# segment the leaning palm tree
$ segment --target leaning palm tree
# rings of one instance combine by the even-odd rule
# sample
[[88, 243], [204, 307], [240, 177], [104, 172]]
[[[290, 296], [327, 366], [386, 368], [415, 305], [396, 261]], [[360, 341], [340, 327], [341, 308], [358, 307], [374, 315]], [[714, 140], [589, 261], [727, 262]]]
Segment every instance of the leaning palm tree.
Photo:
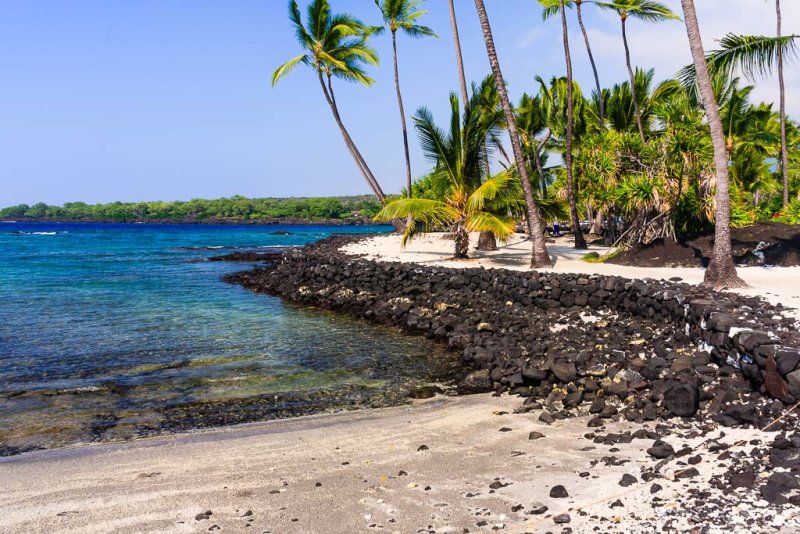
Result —
[[533, 192], [520, 142], [520, 137], [516, 125], [514, 112], [509, 99], [496, 51], [489, 21], [483, 0], [475, 0], [475, 3], [483, 33], [487, 54], [505, 115], [517, 169], [522, 187], [526, 205], [528, 229], [530, 238], [532, 242], [532, 251], [531, 268], [548, 267], [552, 265], [546, 246], [544, 235], [545, 228], [536, 203], [533, 196]]
[[417, 38], [427, 36], [438, 37], [434, 31], [429, 27], [416, 24], [417, 20], [428, 12], [417, 9], [423, 0], [374, 0], [382, 15], [385, 25], [389, 29], [392, 38], [394, 73], [395, 86], [401, 121], [406, 168], [407, 188], [407, 195], [411, 198], [412, 190], [412, 177], [407, 127], [399, 78], [397, 46], [397, 32], [401, 31], [407, 35]]
[[598, 6], [615, 11], [620, 16], [623, 41], [627, 68], [633, 96], [633, 101], [637, 125], [641, 140], [645, 142], [645, 132], [642, 122], [639, 106], [636, 97], [637, 93], [635, 76], [630, 57], [630, 52], [627, 37], [627, 19], [632, 18], [647, 22], [659, 22], [667, 20], [679, 20], [678, 16], [673, 13], [667, 6], [659, 2], [650, 0], [613, 0], [609, 2], [598, 2]]
[[360, 21], [347, 14], [332, 14], [328, 0], [313, 0], [308, 7], [304, 24], [296, 0], [289, 0], [289, 18], [294, 29], [297, 40], [304, 52], [281, 65], [272, 75], [272, 86], [301, 63], [315, 70], [323, 93], [348, 148], [360, 171], [375, 195], [382, 204], [385, 200], [385, 195], [371, 170], [353, 141], [341, 118], [333, 89], [333, 78], [370, 85], [375, 81], [365, 73], [364, 65], [378, 65], [378, 53], [366, 42], [375, 29], [365, 25]]
[[704, 51], [699, 25], [693, 0], [681, 0], [686, 28], [696, 73], [699, 90], [709, 123], [713, 147], [716, 175], [716, 200], [715, 233], [712, 257], [705, 274], [704, 284], [719, 289], [745, 286], [744, 282], [738, 277], [732, 255], [730, 229], [730, 202], [728, 168], [728, 158], [723, 127], [713, 90]]
[[485, 175], [486, 139], [489, 131], [493, 126], [478, 105], [479, 95], [476, 90], [471, 99], [463, 108], [454, 92], [450, 96], [451, 118], [449, 132], [445, 132], [436, 125], [429, 109], [421, 108], [413, 118], [425, 155], [434, 163], [434, 169], [428, 181], [441, 183], [444, 193], [441, 198], [402, 198], [390, 202], [376, 215], [376, 220], [383, 221], [409, 218], [410, 222], [406, 226], [402, 241], [403, 246], [417, 234], [447, 227], [453, 235], [455, 245], [454, 256], [459, 259], [468, 257], [470, 232], [491, 232], [501, 240], [505, 240], [514, 233], [515, 225], [514, 220], [508, 216], [509, 209], [499, 211], [490, 207], [492, 203], [506, 197], [514, 179], [511, 172], [506, 171], [494, 176]]
[[469, 95], [466, 80], [462, 54], [459, 34], [456, 15], [455, 11], [454, 0], [448, 0], [449, 8], [449, 12], [455, 50], [462, 100], [465, 104], [469, 99]]
[[[600, 130], [605, 129], [605, 107], [602, 95], [602, 91], [597, 68], [590, 42], [587, 30], [583, 21], [582, 10], [582, 6], [584, 2], [588, 3], [592, 0], [567, 0], [564, 4], [568, 7], [575, 6], [578, 23], [584, 39], [585, 46], [592, 69], [594, 77], [598, 108]], [[542, 15], [545, 20], [553, 16], [558, 12], [560, 0], [538, 0], [543, 7], [543, 11]]]
[[588, 248], [585, 241], [578, 216], [576, 194], [573, 178], [572, 156], [574, 115], [573, 86], [573, 78], [572, 65], [565, 6], [565, 0], [538, 0], [544, 9], [543, 17], [547, 18], [549, 12], [554, 6], [559, 13], [560, 11], [563, 42], [567, 75], [566, 94], [567, 106], [564, 156], [566, 175], [566, 192], [570, 210], [570, 217], [574, 240], [574, 247], [579, 250]]

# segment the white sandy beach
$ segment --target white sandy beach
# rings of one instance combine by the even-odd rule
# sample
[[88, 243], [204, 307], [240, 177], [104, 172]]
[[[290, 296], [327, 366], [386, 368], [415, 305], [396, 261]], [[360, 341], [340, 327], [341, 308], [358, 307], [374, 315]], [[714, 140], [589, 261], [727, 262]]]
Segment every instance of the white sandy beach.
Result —
[[[561, 531], [553, 520], [556, 515], [569, 512], [573, 532], [591, 532], [595, 526], [611, 532], [651, 532], [677, 508], [694, 481], [674, 478], [684, 467], [674, 461], [661, 469], [665, 477], [648, 483], [639, 478], [641, 466], [654, 464], [645, 452], [653, 440], [638, 439], [629, 444], [603, 445], [582, 437], [588, 431], [585, 417], [545, 425], [537, 421], [538, 413], [512, 414], [520, 398], [477, 395], [424, 401], [413, 406], [308, 417], [117, 444], [38, 452], [0, 460], [0, 533], [152, 533], [227, 532], [347, 534], [365, 532], [507, 532], [511, 533]], [[725, 429], [723, 444], [765, 437], [761, 432]], [[797, 518], [779, 516], [770, 532], [796, 532], [800, 525]], [[698, 467], [704, 480], [724, 469], [706, 455]], [[703, 438], [667, 438], [676, 448], [688, 444], [704, 455], [702, 443]], [[649, 501], [655, 482], [664, 488], [658, 494], [667, 504], [657, 515]], [[569, 498], [551, 499], [548, 491], [559, 483], [567, 489]], [[643, 428], [625, 423], [610, 423], [607, 432]], [[621, 487], [619, 482], [626, 473], [638, 479], [632, 486]], [[689, 527], [685, 517], [676, 519], [675, 526]], [[549, 507], [543, 514], [530, 514], [542, 505]], [[541, 432], [545, 437], [529, 440], [532, 431]], [[503, 487], [491, 491], [490, 484], [499, 480]], [[743, 522], [750, 507], [742, 507]]]
[[[369, 259], [406, 262], [454, 267], [469, 267], [502, 268], [517, 270], [529, 270], [531, 246], [524, 235], [515, 235], [506, 244], [498, 243], [498, 251], [482, 252], [473, 249], [477, 241], [477, 234], [471, 236], [472, 246], [469, 260], [453, 260], [453, 245], [451, 240], [441, 238], [442, 234], [433, 233], [416, 237], [403, 250], [398, 235], [375, 236], [346, 246], [342, 250], [350, 254], [363, 255]], [[699, 284], [703, 280], [704, 268], [669, 267], [654, 268], [625, 266], [608, 263], [590, 263], [580, 260], [589, 250], [604, 255], [611, 249], [592, 245], [587, 252], [573, 249], [571, 237], [560, 237], [553, 243], [548, 243], [548, 249], [554, 264], [550, 271], [564, 273], [598, 274], [618, 276], [635, 279], [653, 278], [667, 280], [677, 277], [686, 283]], [[750, 287], [735, 290], [748, 296], [760, 296], [774, 304], [779, 303], [794, 310], [793, 314], [800, 319], [800, 267], [739, 267], [738, 274]]]

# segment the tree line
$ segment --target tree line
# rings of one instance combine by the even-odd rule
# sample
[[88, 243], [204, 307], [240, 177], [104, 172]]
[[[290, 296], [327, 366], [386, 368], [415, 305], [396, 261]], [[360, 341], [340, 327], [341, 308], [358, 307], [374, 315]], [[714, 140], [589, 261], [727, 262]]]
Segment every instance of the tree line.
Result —
[[380, 204], [371, 196], [292, 198], [246, 198], [242, 196], [209, 200], [195, 199], [189, 201], [117, 202], [98, 204], [89, 204], [82, 202], [69, 202], [60, 206], [38, 203], [33, 205], [21, 204], [0, 209], [0, 219], [15, 220], [91, 221], [136, 222], [150, 221], [165, 222], [241, 221], [246, 222], [285, 220], [320, 221], [326, 220], [359, 221], [369, 220], [380, 211]]
[[[777, 34], [769, 36], [727, 34], [710, 52], [704, 48], [693, 0], [681, 0], [682, 14], [673, 13], [665, 4], [651, 0], [531, 0], [529, 7], [512, 7], [531, 14], [537, 3], [543, 20], [556, 19], [562, 32], [565, 74], [546, 80], [532, 73], [533, 86], [512, 103], [506, 88], [484, 0], [474, 0], [491, 74], [478, 83], [466, 83], [459, 34], [453, 0], [447, 0], [461, 92], [450, 94], [451, 112], [443, 129], [424, 106], [411, 117], [423, 150], [432, 165], [430, 172], [412, 184], [407, 129], [398, 64], [398, 36], [435, 37], [435, 30], [421, 24], [423, 0], [374, 0], [384, 25], [374, 27], [349, 14], [333, 12], [329, 0], [310, 0], [303, 16], [296, 0], [289, 1], [289, 18], [302, 52], [279, 67], [273, 75], [273, 85], [300, 64], [312, 69], [357, 167], [383, 207], [378, 220], [406, 220], [403, 243], [418, 233], [443, 228], [453, 232], [456, 257], [466, 256], [469, 231], [502, 239], [509, 236], [518, 220], [524, 222], [532, 244], [531, 267], [551, 265], [543, 233], [548, 219], [569, 219], [576, 248], [587, 248], [581, 221], [590, 220], [590, 232], [603, 235], [609, 245], [626, 246], [703, 230], [715, 231], [715, 249], [705, 283], [720, 288], [740, 285], [730, 252], [730, 227], [766, 219], [800, 224], [800, 127], [785, 114], [784, 63], [795, 59], [797, 35], [782, 35], [780, 0], [774, 0]], [[335, 80], [373, 85], [367, 69], [379, 63], [371, 41], [387, 29], [391, 35], [395, 84], [406, 167], [405, 198], [388, 199], [343, 122], [334, 92]], [[654, 70], [632, 64], [628, 33], [629, 24], [684, 23], [692, 62], [673, 78], [656, 82]], [[621, 51], [629, 79], [604, 87], [583, 18], [585, 8], [608, 10], [619, 16], [621, 36]], [[574, 13], [593, 72], [594, 88], [586, 92], [573, 79], [569, 26]], [[754, 83], [768, 74], [778, 73], [780, 98], [777, 110], [771, 104], [750, 101]], [[511, 154], [503, 147], [503, 138], [510, 140]]]

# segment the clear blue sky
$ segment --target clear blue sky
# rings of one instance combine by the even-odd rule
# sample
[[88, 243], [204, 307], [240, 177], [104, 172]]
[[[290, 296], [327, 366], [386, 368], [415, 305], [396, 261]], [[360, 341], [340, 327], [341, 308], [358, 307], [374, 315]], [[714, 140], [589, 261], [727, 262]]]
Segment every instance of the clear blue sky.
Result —
[[[287, 20], [285, 0], [0, 0], [0, 206], [41, 201], [59, 204], [66, 201], [165, 200], [228, 196], [295, 196], [369, 193], [346, 151], [314, 77], [300, 67], [274, 89], [270, 87], [270, 75], [279, 64], [299, 53]], [[344, 119], [385, 190], [395, 192], [403, 185], [404, 175], [398, 115], [392, 82], [390, 42], [386, 36], [374, 40], [383, 64], [372, 72], [378, 83], [370, 88], [341, 84], [338, 93]], [[501, 60], [514, 99], [533, 88], [533, 75], [563, 75], [563, 55], [557, 21], [542, 22], [535, 0], [486, 0]], [[401, 76], [408, 115], [426, 104], [440, 121], [446, 120], [447, 93], [458, 88], [446, 0], [428, 0], [426, 23], [439, 32], [442, 38], [418, 40], [400, 37]], [[669, 77], [690, 58], [683, 26], [680, 22], [654, 27], [632, 21], [630, 35], [634, 63], [657, 68], [657, 78]], [[700, 0], [697, 5], [708, 48], [725, 32], [773, 32], [773, 10], [761, 0]], [[586, 19], [596, 51], [605, 86], [626, 79], [617, 19], [588, 5]], [[478, 80], [489, 71], [473, 0], [456, 0], [468, 79]], [[380, 23], [373, 0], [331, 0], [335, 10], [351, 12], [369, 23]], [[571, 15], [576, 78], [588, 89], [592, 80], [577, 25]], [[800, 2], [789, 2], [784, 9], [786, 32], [800, 32]], [[428, 168], [412, 136], [412, 160], [415, 177]], [[774, 99], [774, 80], [764, 80], [756, 97]], [[800, 86], [799, 69], [793, 67], [786, 84], [790, 91]], [[789, 113], [800, 114], [800, 92], [790, 94]], [[681, 9], [678, 0], [665, 0], [675, 10]]]

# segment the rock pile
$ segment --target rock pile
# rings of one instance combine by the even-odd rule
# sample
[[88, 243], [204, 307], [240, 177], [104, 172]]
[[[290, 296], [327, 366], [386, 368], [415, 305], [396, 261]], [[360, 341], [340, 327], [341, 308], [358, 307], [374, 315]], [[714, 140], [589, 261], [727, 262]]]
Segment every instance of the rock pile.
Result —
[[457, 386], [460, 393], [508, 391], [526, 398], [520, 412], [546, 407], [544, 416], [556, 419], [570, 416], [580, 405], [596, 416], [597, 422], [620, 415], [633, 422], [665, 417], [709, 416], [723, 425], [749, 424], [765, 426], [800, 397], [800, 342], [795, 321], [781, 316], [781, 309], [757, 299], [670, 282], [539, 272], [516, 272], [497, 269], [458, 269], [369, 261], [341, 254], [338, 249], [346, 238], [339, 237], [287, 253], [279, 263], [230, 276], [230, 281], [298, 303], [334, 310], [379, 323], [396, 325], [409, 332], [437, 339], [460, 352], [465, 368], [471, 370]]

